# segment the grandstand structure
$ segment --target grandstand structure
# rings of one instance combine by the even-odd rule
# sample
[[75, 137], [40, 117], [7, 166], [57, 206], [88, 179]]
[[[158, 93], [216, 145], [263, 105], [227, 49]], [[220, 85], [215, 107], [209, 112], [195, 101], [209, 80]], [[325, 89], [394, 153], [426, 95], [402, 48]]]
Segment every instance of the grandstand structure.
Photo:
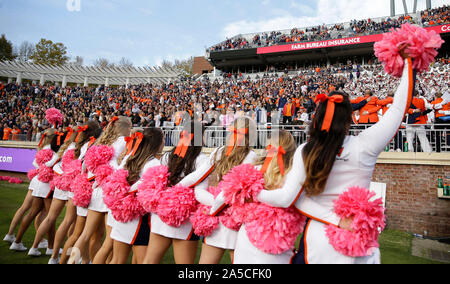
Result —
[[[294, 70], [308, 66], [328, 66], [333, 64], [345, 62], [357, 58], [359, 63], [363, 65], [374, 58], [374, 43], [381, 40], [382, 36], [387, 30], [356, 32], [351, 28], [357, 21], [352, 22], [340, 23], [303, 28], [255, 33], [237, 35], [211, 47], [206, 50], [206, 59], [218, 70], [228, 73], [243, 73], [247, 74], [265, 72], [267, 71], [267, 66], [289, 66]], [[421, 11], [414, 13], [361, 20], [379, 23], [406, 18], [411, 23], [422, 26], [428, 30], [433, 30], [441, 35], [445, 42], [440, 51], [439, 56], [448, 56], [450, 52], [449, 42], [450, 34], [450, 23], [430, 25], [423, 25], [421, 21]], [[321, 39], [283, 42], [276, 40], [271, 40], [266, 45], [266, 39], [274, 35], [277, 39], [285, 37], [289, 38], [294, 30], [301, 30], [301, 35], [307, 38], [314, 38], [318, 30], [326, 30], [329, 35]], [[246, 44], [233, 47], [225, 46], [230, 42], [242, 42]], [[264, 40], [255, 42], [258, 37]]]
[[80, 85], [86, 87], [89, 85], [122, 86], [126, 86], [150, 83], [166, 83], [175, 81], [182, 75], [182, 71], [170, 68], [153, 67], [93, 67], [70, 65], [55, 66], [53, 65], [35, 64], [27, 62], [13, 61], [0, 62], [0, 77], [8, 78], [8, 83], [15, 82], [19, 84], [25, 79], [43, 85], [47, 82], [54, 82], [58, 85], [60, 82], [62, 87], [66, 87], [68, 83]]

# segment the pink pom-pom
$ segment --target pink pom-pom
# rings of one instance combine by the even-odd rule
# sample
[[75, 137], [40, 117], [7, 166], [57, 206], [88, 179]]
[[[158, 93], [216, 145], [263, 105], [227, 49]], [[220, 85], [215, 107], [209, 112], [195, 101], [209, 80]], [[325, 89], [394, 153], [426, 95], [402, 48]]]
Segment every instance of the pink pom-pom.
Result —
[[374, 45], [375, 53], [379, 60], [384, 63], [386, 73], [390, 74], [396, 77], [401, 77], [404, 66], [404, 61], [399, 52], [399, 47], [404, 44], [408, 44], [406, 51], [413, 60], [413, 67], [419, 74], [428, 70], [429, 66], [435, 59], [438, 53], [437, 50], [441, 47], [444, 42], [440, 36], [440, 35], [433, 31], [428, 31], [423, 28], [406, 23], [396, 30], [393, 29], [391, 33], [387, 33], [383, 35], [383, 39]]
[[108, 164], [104, 164], [96, 168], [94, 172], [96, 183], [101, 187], [108, 181], [108, 177], [112, 175], [114, 173], [114, 169]]
[[190, 221], [194, 229], [194, 235], [209, 237], [218, 226], [219, 224], [219, 218], [209, 215], [211, 208], [210, 206], [203, 205], [199, 205], [198, 209], [194, 213], [190, 218]]
[[38, 169], [34, 169], [30, 170], [27, 174], [28, 178], [30, 181], [35, 177], [38, 175], [39, 171]]
[[93, 146], [86, 152], [85, 159], [84, 159], [86, 167], [90, 172], [94, 173], [97, 167], [98, 167], [105, 164], [110, 162], [110, 161], [114, 156], [114, 149], [109, 146], [102, 145], [98, 146]]
[[54, 153], [51, 149], [47, 149], [45, 150], [41, 150], [38, 152], [37, 153], [35, 158], [36, 162], [39, 166], [41, 166], [48, 162], [52, 159]]
[[142, 178], [142, 183], [139, 185], [138, 190], [137, 197], [140, 203], [145, 210], [150, 213], [155, 213], [157, 209], [159, 201], [161, 197], [161, 192], [165, 190], [167, 186], [169, 174], [168, 167], [162, 166], [159, 166], [148, 169]]
[[10, 177], [9, 179], [9, 183], [14, 184], [22, 184], [23, 181], [21, 179], [13, 177]]
[[68, 166], [74, 161], [75, 157], [74, 158], [75, 152], [72, 148], [72, 150], [69, 150], [63, 155], [62, 160], [62, 170], [65, 171]]
[[44, 183], [50, 183], [54, 177], [54, 173], [53, 169], [42, 165], [39, 169], [38, 178], [38, 180]]
[[74, 182], [75, 178], [79, 175], [81, 174], [82, 164], [81, 160], [76, 159], [66, 165], [65, 169], [58, 187], [61, 190], [66, 191], [73, 192]]
[[179, 227], [190, 217], [197, 207], [197, 203], [193, 189], [177, 185], [166, 190], [162, 191], [156, 213], [162, 221], [170, 226]]
[[258, 194], [264, 189], [264, 178], [262, 173], [256, 169], [253, 165], [249, 164], [245, 164], [236, 167], [231, 170], [228, 174], [224, 176], [222, 180], [218, 186], [220, 190], [224, 193], [225, 200], [227, 204], [234, 205], [244, 205], [247, 200], [251, 199], [255, 199]]
[[111, 209], [113, 216], [116, 220], [122, 223], [126, 223], [136, 219], [146, 214], [146, 212], [137, 200], [135, 193], [128, 193], [120, 198], [120, 206], [115, 208]]
[[73, 200], [73, 204], [80, 207], [87, 208], [89, 205], [91, 200], [93, 188], [92, 187], [92, 183], [88, 181], [87, 176], [87, 174], [79, 174], [74, 179], [72, 188], [74, 195]]
[[63, 120], [63, 116], [59, 110], [55, 108], [51, 108], [46, 111], [46, 118], [49, 123], [54, 126], [61, 125], [62, 125]]
[[298, 236], [302, 233], [305, 224], [306, 218], [298, 213], [295, 209], [291, 208], [290, 209], [274, 208], [264, 204], [258, 203], [250, 207], [247, 207], [245, 211], [250, 214], [246, 216], [245, 227], [248, 238], [253, 245], [264, 252], [271, 254], [279, 254], [293, 249]]
[[340, 253], [351, 257], [362, 257], [367, 256], [371, 253], [373, 248], [379, 247], [378, 241], [379, 229], [384, 229], [385, 223], [384, 209], [382, 205], [382, 198], [372, 201], [369, 200], [376, 195], [367, 189], [357, 187], [353, 187], [341, 195], [334, 203], [335, 213], [342, 218], [353, 218], [353, 222], [352, 226], [353, 232], [341, 229], [332, 225], [327, 226], [326, 230], [326, 234], [329, 239], [330, 244]]

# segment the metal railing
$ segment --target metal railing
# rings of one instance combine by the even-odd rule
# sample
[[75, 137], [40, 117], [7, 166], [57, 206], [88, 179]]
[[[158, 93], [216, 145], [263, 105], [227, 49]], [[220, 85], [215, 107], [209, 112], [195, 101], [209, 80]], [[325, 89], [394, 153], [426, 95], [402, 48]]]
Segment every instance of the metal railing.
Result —
[[[385, 152], [450, 152], [450, 125], [424, 125], [423, 128], [417, 129], [417, 125], [400, 129], [397, 134], [386, 147]], [[281, 129], [288, 131], [292, 134], [297, 145], [300, 145], [307, 142], [308, 136], [308, 125], [273, 125], [271, 126], [258, 126], [256, 136], [253, 140], [254, 142], [252, 147], [256, 149], [263, 149], [267, 147], [267, 142], [274, 130]], [[204, 134], [204, 146], [210, 148], [215, 148], [225, 146], [229, 133], [224, 127], [207, 127]], [[162, 128], [165, 135], [165, 147], [173, 147], [178, 145], [179, 139], [182, 129], [180, 126], [173, 128]], [[356, 136], [372, 125], [352, 125], [349, 135]], [[447, 129], [438, 129], [441, 128], [447, 127]], [[408, 131], [410, 132], [408, 140]], [[414, 131], [409, 130], [414, 129]]]

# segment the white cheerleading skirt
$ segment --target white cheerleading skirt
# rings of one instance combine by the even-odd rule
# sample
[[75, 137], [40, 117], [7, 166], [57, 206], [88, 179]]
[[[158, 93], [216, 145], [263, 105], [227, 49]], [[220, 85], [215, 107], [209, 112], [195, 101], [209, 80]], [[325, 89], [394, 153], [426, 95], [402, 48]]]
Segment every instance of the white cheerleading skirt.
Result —
[[137, 218], [137, 219], [131, 221], [127, 223], [115, 222], [113, 226], [112, 227], [111, 236], [110, 234], [111, 239], [127, 244], [131, 245], [139, 229], [141, 218]]
[[219, 248], [231, 250], [234, 250], [236, 246], [236, 242], [238, 233], [237, 231], [234, 231], [226, 227], [220, 222], [217, 228], [209, 237], [205, 237], [204, 242], [207, 245]]
[[57, 188], [56, 187], [53, 195], [53, 198], [56, 199], [63, 201], [67, 201], [69, 199], [69, 195], [67, 191], [63, 191]]
[[69, 199], [73, 199], [74, 195], [74, 193], [69, 191], [68, 192], [68, 197]]
[[101, 213], [107, 213], [108, 211], [108, 209], [106, 205], [103, 200], [103, 191], [101, 187], [97, 187], [93, 189], [92, 195], [90, 203], [88, 207], [89, 210], [94, 211]]
[[329, 242], [329, 240], [326, 234], [326, 224], [311, 219], [308, 225], [307, 225], [304, 233], [306, 245], [305, 246], [305, 261], [309, 264], [380, 264], [380, 253], [379, 249], [374, 249], [372, 256], [362, 257], [350, 257], [337, 252]]
[[113, 216], [110, 209], [108, 209], [107, 218], [107, 220], [106, 225], [112, 228], [113, 228], [116, 222], [117, 222]]
[[245, 225], [243, 225], [238, 233], [234, 255], [234, 259], [233, 264], [290, 264], [291, 260], [294, 255], [294, 247], [290, 250], [278, 255], [266, 253], [260, 250], [253, 245], [250, 241], [248, 237], [246, 232]]
[[88, 209], [86, 208], [81, 207], [77, 206], [77, 216], [83, 217], [87, 217]]
[[151, 232], [154, 234], [160, 235], [168, 238], [180, 240], [190, 240], [193, 233], [193, 229], [192, 225], [189, 220], [185, 221], [179, 228], [173, 227], [163, 222], [157, 214], [151, 214]]
[[29, 190], [32, 190], [33, 191], [37, 188], [39, 180], [38, 181], [38, 176], [36, 175], [30, 182], [29, 186]]
[[37, 180], [35, 188], [33, 190], [32, 196], [46, 199], [50, 197], [52, 191], [49, 183], [45, 183], [38, 180]]

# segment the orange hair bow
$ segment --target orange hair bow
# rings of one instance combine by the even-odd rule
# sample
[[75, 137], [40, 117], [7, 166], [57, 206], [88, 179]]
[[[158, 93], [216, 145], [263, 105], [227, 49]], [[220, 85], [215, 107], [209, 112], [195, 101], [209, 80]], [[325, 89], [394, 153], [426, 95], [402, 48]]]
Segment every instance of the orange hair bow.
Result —
[[338, 95], [328, 96], [324, 94], [319, 94], [316, 98], [315, 103], [319, 102], [323, 103], [327, 100], [327, 107], [324, 119], [321, 130], [329, 132], [333, 119], [335, 111], [335, 103], [342, 103], [344, 99], [342, 95]]
[[69, 139], [70, 139], [74, 132], [74, 131], [71, 127], [67, 127], [66, 132], [67, 130], [67, 135], [64, 141], [65, 144]]
[[61, 137], [64, 136], [64, 133], [59, 132], [55, 132], [55, 134], [57, 137], [57, 146], [60, 146], [61, 144]]
[[76, 138], [75, 141], [75, 142], [79, 142], [78, 141], [82, 132], [86, 131], [88, 129], [88, 125], [84, 125], [86, 126], [79, 126], [77, 132], [78, 133]]
[[43, 141], [46, 136], [46, 133], [43, 133], [41, 136], [40, 143], [39, 141], [38, 147], [41, 147]]
[[135, 134], [135, 138], [137, 141], [135, 143], [132, 153], [133, 157], [136, 153], [136, 152], [140, 145], [144, 137], [144, 135], [140, 132], [136, 132]]
[[188, 131], [184, 131], [181, 133], [181, 137], [178, 145], [175, 150], [174, 154], [180, 156], [178, 157], [184, 158], [186, 154], [188, 149], [191, 142], [194, 137], [194, 134], [189, 134]]
[[233, 127], [229, 130], [234, 133], [233, 134], [231, 142], [226, 153], [226, 156], [230, 156], [233, 150], [236, 145], [239, 146], [242, 142], [248, 132], [248, 128], [245, 128], [237, 129]]
[[90, 136], [90, 141], [88, 145], [88, 147], [90, 147], [95, 143], [96, 139], [96, 138], [92, 136], [91, 138]]
[[119, 118], [118, 116], [114, 116], [111, 120], [110, 122], [111, 124], [120, 119]]
[[136, 134], [134, 133], [129, 136], [130, 137], [125, 137], [126, 144], [126, 148], [127, 150], [126, 155], [128, 155], [132, 152], [133, 148], [133, 143], [136, 137]]
[[277, 155], [277, 159], [280, 171], [280, 172], [284, 177], [285, 173], [285, 169], [283, 159], [283, 157], [286, 153], [283, 147], [279, 146], [278, 148], [271, 145], [270, 144], [267, 148], [267, 154], [264, 165], [263, 166], [261, 170], [262, 173], [265, 174], [267, 170], [275, 155]]

